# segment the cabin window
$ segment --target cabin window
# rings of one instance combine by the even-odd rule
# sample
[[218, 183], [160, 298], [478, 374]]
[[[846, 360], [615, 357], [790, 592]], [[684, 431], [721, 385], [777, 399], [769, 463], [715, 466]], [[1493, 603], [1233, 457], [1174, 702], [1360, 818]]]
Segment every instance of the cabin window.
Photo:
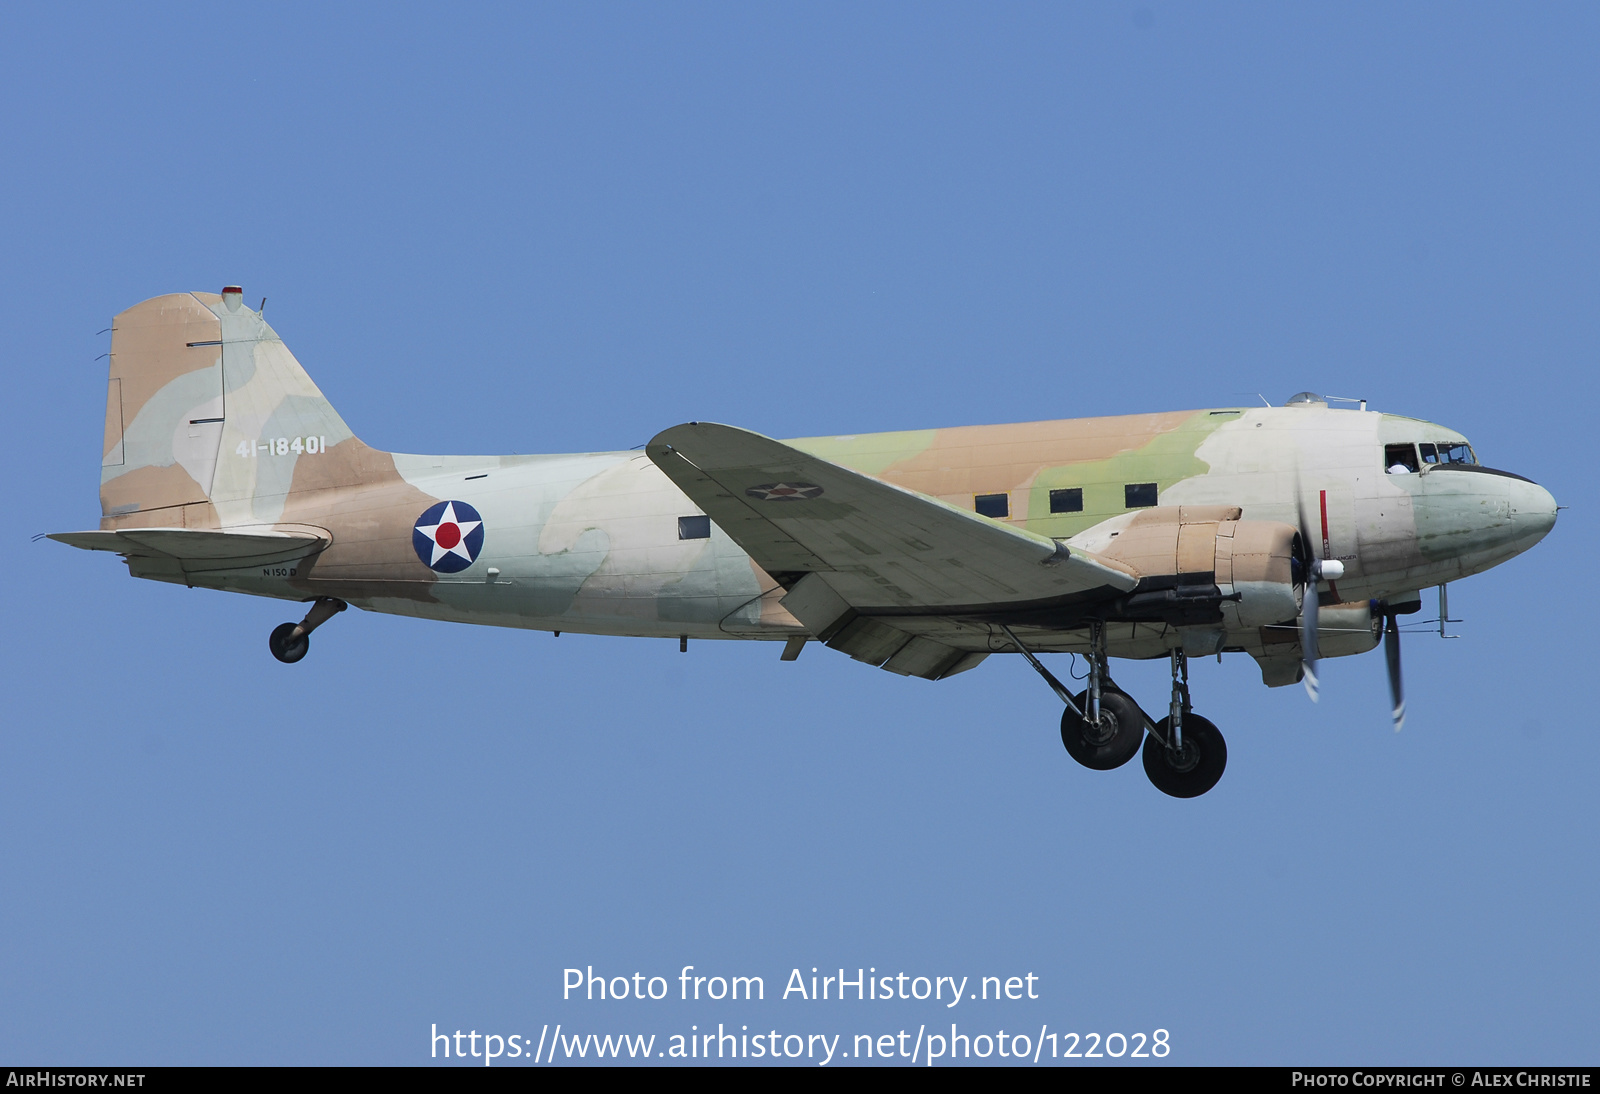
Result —
[[1001, 519], [1009, 517], [1009, 497], [1008, 493], [975, 495], [974, 502], [975, 511], [979, 514], [988, 517]]
[[710, 518], [706, 515], [697, 515], [693, 516], [685, 516], [678, 518], [678, 535], [680, 540], [701, 539], [706, 539], [710, 537]]
[[1438, 462], [1438, 454], [1436, 445], [1429, 443], [1420, 443], [1418, 447], [1421, 455], [1421, 462], [1425, 464], [1433, 464]]
[[1477, 464], [1475, 455], [1467, 444], [1439, 444], [1437, 448], [1438, 456], [1438, 462], [1445, 464]]
[[1051, 513], [1070, 513], [1083, 511], [1083, 492], [1082, 488], [1051, 489], [1049, 496]]
[[1125, 508], [1155, 507], [1158, 503], [1158, 492], [1156, 483], [1125, 484]]
[[1410, 443], [1405, 444], [1390, 444], [1385, 446], [1384, 463], [1386, 472], [1390, 474], [1416, 473], [1420, 468], [1416, 446]]

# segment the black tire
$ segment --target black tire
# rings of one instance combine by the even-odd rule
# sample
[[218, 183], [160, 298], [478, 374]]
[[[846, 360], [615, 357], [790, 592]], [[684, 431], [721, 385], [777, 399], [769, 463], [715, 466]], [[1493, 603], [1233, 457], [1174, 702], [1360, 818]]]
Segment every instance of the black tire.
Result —
[[275, 628], [269, 637], [269, 647], [273, 656], [281, 662], [289, 664], [297, 662], [306, 656], [309, 649], [309, 634], [303, 634], [296, 638], [291, 637], [297, 624], [293, 623], [284, 623]]
[[[1086, 767], [1096, 770], [1111, 770], [1128, 762], [1137, 753], [1144, 734], [1144, 717], [1131, 698], [1117, 691], [1106, 690], [1101, 693], [1101, 725], [1097, 727], [1090, 725], [1069, 708], [1063, 712], [1061, 723], [1061, 742], [1074, 760]], [[1080, 708], [1088, 709], [1085, 694], [1075, 698]]]
[[[1192, 798], [1202, 795], [1216, 785], [1225, 770], [1227, 755], [1225, 740], [1216, 726], [1204, 717], [1189, 712], [1182, 720], [1182, 733], [1184, 744], [1181, 755], [1167, 748], [1154, 732], [1146, 739], [1143, 751], [1143, 764], [1150, 781], [1164, 793], [1177, 798]], [[1161, 738], [1167, 738], [1170, 718], [1164, 718], [1156, 726]]]

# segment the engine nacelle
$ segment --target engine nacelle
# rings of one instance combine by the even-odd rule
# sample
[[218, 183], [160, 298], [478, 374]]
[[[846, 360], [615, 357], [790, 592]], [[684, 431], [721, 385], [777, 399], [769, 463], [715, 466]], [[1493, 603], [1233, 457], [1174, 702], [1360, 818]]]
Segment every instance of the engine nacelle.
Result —
[[1143, 510], [1129, 519], [1106, 523], [1073, 541], [1097, 552], [1132, 566], [1140, 576], [1138, 587], [1115, 602], [1114, 618], [1139, 621], [1160, 621], [1175, 626], [1221, 625], [1230, 630], [1254, 629], [1298, 617], [1304, 588], [1297, 578], [1298, 531], [1289, 524], [1269, 521], [1243, 521], [1238, 506], [1165, 506]]
[[1361, 601], [1320, 607], [1318, 622], [1318, 653], [1323, 658], [1347, 656], [1365, 653], [1376, 647], [1381, 640], [1383, 621], [1381, 616], [1375, 614], [1369, 601]]
[[1230, 628], [1258, 627], [1296, 616], [1300, 611], [1305, 588], [1296, 581], [1295, 559], [1299, 549], [1299, 534], [1292, 526], [1279, 522], [1255, 521], [1238, 521], [1221, 523], [1216, 538], [1217, 583], [1224, 596], [1233, 595], [1239, 599], [1223, 603], [1223, 612]]

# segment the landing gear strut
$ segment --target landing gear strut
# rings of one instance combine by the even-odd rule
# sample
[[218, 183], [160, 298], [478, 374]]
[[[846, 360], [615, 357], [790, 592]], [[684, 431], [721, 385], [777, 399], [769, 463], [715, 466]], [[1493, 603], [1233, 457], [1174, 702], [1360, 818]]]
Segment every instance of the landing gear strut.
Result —
[[1224, 738], [1212, 722], [1192, 712], [1187, 677], [1187, 657], [1180, 648], [1171, 651], [1172, 689], [1168, 717], [1161, 720], [1144, 743], [1143, 764], [1147, 775], [1156, 788], [1173, 797], [1190, 798], [1204, 794], [1220, 780], [1226, 765], [1226, 747]]
[[1187, 674], [1187, 656], [1180, 647], [1171, 651], [1172, 684], [1168, 716], [1154, 724], [1130, 697], [1124, 693], [1108, 678], [1105, 621], [1091, 620], [1088, 688], [1074, 696], [1003, 623], [999, 627], [1067, 707], [1061, 719], [1061, 738], [1069, 754], [1083, 766], [1105, 771], [1126, 764], [1143, 744], [1143, 766], [1152, 784], [1172, 797], [1189, 798], [1204, 794], [1219, 782], [1226, 765], [1226, 743], [1215, 725], [1192, 711]]
[[1096, 620], [1091, 626], [1090, 676], [1087, 690], [1074, 697], [1005, 626], [1001, 628], [1062, 700], [1067, 709], [1063, 712], [1060, 731], [1063, 745], [1074, 760], [1091, 769], [1108, 770], [1124, 765], [1138, 752], [1147, 720], [1135, 702], [1112, 684], [1106, 671], [1104, 624]]
[[335, 598], [323, 597], [315, 600], [302, 622], [297, 624], [286, 622], [275, 628], [269, 636], [269, 647], [273, 656], [281, 662], [292, 664], [304, 658], [309, 649], [309, 634], [334, 615], [345, 610], [348, 606], [346, 602]]

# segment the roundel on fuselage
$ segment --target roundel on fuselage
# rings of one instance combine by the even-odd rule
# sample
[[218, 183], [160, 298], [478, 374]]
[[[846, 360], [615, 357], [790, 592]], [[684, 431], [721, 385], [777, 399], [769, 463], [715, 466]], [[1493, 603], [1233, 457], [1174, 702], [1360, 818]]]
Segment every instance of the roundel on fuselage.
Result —
[[437, 503], [424, 511], [415, 523], [413, 531], [413, 546], [420, 560], [436, 572], [453, 573], [466, 569], [481, 553], [485, 535], [482, 517], [472, 506], [460, 501], [451, 500]]

